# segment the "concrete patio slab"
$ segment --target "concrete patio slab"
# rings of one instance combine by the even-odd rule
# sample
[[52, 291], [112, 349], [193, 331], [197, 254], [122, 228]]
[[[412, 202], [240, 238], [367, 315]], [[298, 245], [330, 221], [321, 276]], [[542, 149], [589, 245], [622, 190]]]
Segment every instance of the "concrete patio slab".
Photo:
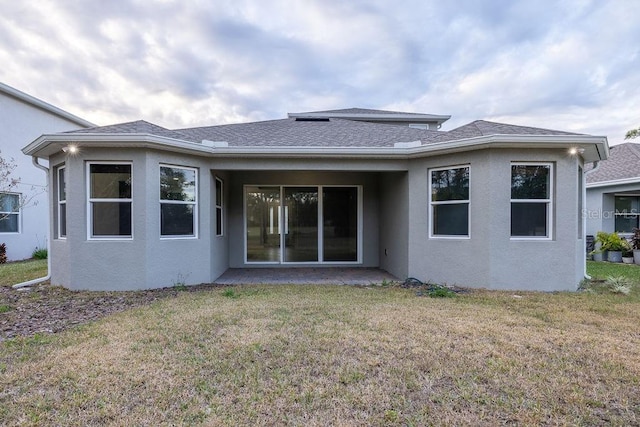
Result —
[[303, 268], [255, 268], [229, 269], [213, 283], [225, 285], [248, 284], [328, 284], [361, 285], [378, 284], [384, 281], [398, 281], [398, 279], [385, 271], [374, 268], [340, 267], [332, 268]]

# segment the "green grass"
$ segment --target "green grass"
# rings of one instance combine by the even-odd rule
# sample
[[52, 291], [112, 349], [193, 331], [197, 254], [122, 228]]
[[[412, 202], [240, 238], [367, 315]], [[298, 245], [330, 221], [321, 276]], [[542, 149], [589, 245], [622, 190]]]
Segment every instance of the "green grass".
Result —
[[633, 264], [612, 263], [606, 262], [601, 262], [587, 261], [587, 272], [593, 279], [604, 280], [610, 277], [617, 277], [622, 276], [628, 278], [637, 285], [640, 285], [640, 266]]
[[30, 280], [46, 276], [47, 274], [47, 262], [46, 258], [41, 260], [30, 260], [17, 262], [13, 262], [4, 264], [0, 264], [0, 286], [8, 286]]
[[413, 290], [390, 287], [366, 288], [346, 286], [249, 286], [181, 293], [175, 298], [125, 312], [59, 334], [13, 339], [0, 343], [0, 419], [7, 425], [356, 425], [637, 425], [640, 418], [640, 298], [637, 294], [539, 293], [478, 291], [452, 298], [417, 297]]

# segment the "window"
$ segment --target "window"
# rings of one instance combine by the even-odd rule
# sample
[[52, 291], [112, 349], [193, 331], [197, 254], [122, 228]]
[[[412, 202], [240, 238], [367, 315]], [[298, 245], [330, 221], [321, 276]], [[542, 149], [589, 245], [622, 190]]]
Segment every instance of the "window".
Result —
[[58, 238], [66, 238], [66, 190], [65, 169], [64, 165], [57, 168], [57, 232]]
[[197, 199], [197, 170], [192, 168], [179, 167], [173, 166], [160, 166], [160, 216], [161, 236], [168, 237], [196, 237]]
[[540, 164], [520, 163], [511, 165], [511, 236], [517, 238], [551, 238], [550, 231], [551, 227], [552, 181], [551, 164]]
[[615, 231], [622, 233], [632, 233], [634, 228], [638, 228], [639, 224], [640, 206], [640, 197], [636, 196], [628, 196], [615, 196]]
[[0, 233], [20, 233], [20, 194], [12, 193], [0, 193]]
[[89, 238], [132, 238], [132, 164], [94, 163], [89, 165]]
[[465, 166], [448, 168], [434, 169], [430, 172], [431, 236], [444, 237], [469, 237], [469, 188], [470, 166]]
[[216, 177], [215, 179], [216, 203], [216, 236], [223, 236], [223, 202], [224, 204], [223, 195], [223, 182], [220, 178]]

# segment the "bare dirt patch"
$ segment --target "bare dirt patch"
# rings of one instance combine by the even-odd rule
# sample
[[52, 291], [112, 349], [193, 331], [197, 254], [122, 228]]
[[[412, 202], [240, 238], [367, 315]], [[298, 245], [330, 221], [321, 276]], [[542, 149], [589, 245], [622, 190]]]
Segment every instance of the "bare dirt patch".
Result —
[[0, 341], [21, 336], [29, 336], [39, 333], [54, 333], [128, 309], [150, 304], [159, 299], [172, 298], [183, 292], [201, 290], [215, 285], [200, 285], [187, 288], [166, 288], [140, 291], [108, 292], [71, 291], [61, 287], [52, 286], [46, 283], [19, 290], [6, 286], [0, 286]]

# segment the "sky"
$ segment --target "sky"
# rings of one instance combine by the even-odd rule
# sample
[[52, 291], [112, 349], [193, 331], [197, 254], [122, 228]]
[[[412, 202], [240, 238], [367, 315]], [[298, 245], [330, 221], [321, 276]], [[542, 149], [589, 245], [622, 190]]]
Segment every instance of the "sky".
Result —
[[437, 0], [191, 0], [51, 0], [25, 1], [0, 0], [0, 81], [97, 124], [105, 125], [142, 119], [169, 128], [178, 128], [285, 118], [286, 113], [357, 107], [426, 113], [453, 116], [441, 129], [446, 130], [480, 119], [606, 136], [612, 146], [623, 141], [625, 132], [640, 125], [640, 0]]

